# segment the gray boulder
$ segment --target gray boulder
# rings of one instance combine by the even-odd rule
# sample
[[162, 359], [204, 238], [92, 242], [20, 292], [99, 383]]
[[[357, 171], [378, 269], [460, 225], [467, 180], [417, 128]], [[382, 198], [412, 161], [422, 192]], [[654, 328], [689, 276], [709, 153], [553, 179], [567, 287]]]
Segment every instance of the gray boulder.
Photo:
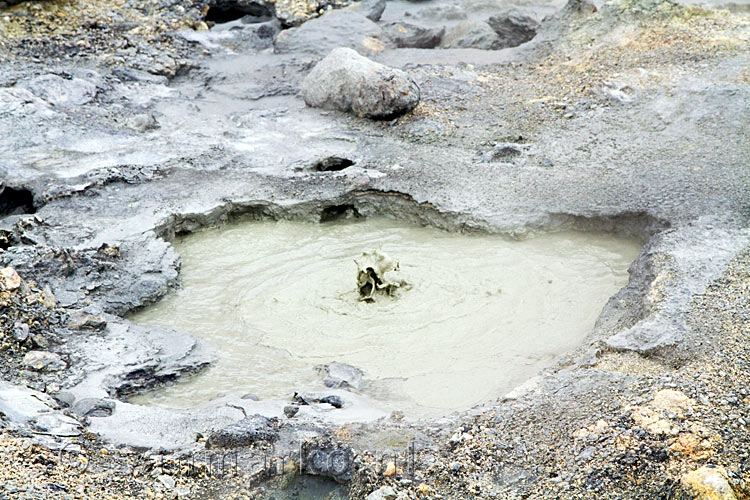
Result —
[[338, 47], [349, 47], [364, 53], [374, 50], [373, 41], [381, 36], [381, 28], [367, 17], [354, 12], [343, 10], [328, 12], [319, 18], [310, 20], [301, 26], [283, 31], [277, 36], [274, 49], [276, 53], [302, 53], [322, 56]]
[[391, 23], [383, 26], [383, 40], [389, 45], [398, 48], [421, 48], [428, 49], [437, 47], [440, 43], [445, 33], [445, 28], [426, 28], [416, 25], [408, 23]]
[[278, 435], [274, 429], [275, 419], [270, 419], [261, 415], [253, 415], [246, 417], [239, 421], [211, 434], [207, 442], [207, 447], [229, 448], [247, 446], [260, 441], [273, 442], [277, 440]]
[[493, 50], [500, 46], [501, 40], [495, 31], [486, 22], [470, 21], [465, 21], [458, 24], [445, 34], [440, 47], [447, 48], [473, 48], [487, 50]]
[[316, 65], [304, 81], [302, 87], [302, 96], [308, 106], [354, 113], [362, 117], [378, 119], [388, 119], [407, 113], [416, 107], [420, 100], [420, 91], [415, 81], [406, 73], [372, 61], [347, 48], [337, 48]]
[[515, 9], [508, 9], [501, 13], [490, 17], [487, 23], [495, 32], [498, 36], [500, 40], [498, 48], [513, 47], [520, 45], [534, 38], [538, 28], [538, 22], [530, 16], [524, 14], [520, 11]]

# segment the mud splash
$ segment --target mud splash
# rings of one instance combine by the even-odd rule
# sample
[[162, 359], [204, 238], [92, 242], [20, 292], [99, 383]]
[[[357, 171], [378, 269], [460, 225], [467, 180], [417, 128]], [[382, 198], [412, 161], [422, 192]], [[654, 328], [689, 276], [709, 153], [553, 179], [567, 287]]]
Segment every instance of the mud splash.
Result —
[[[627, 268], [640, 251], [640, 242], [604, 234], [565, 232], [539, 235], [519, 242], [495, 235], [455, 234], [378, 218], [318, 224], [294, 222], [251, 222], [200, 232], [178, 241], [175, 246], [183, 258], [182, 288], [174, 295], [132, 317], [135, 321], [186, 330], [207, 340], [217, 351], [219, 361], [208, 371], [188, 381], [137, 399], [141, 403], [187, 408], [223, 393], [253, 393], [261, 398], [290, 396], [295, 391], [320, 389], [322, 385], [312, 367], [335, 360], [363, 369], [366, 381], [361, 391], [379, 401], [383, 408], [403, 410], [408, 416], [438, 415], [496, 397], [537, 373], [558, 355], [578, 345], [593, 326], [606, 300], [628, 282]], [[401, 262], [399, 274], [412, 288], [396, 300], [386, 297], [373, 303], [362, 302], [353, 281], [357, 269], [352, 259], [375, 247]]]

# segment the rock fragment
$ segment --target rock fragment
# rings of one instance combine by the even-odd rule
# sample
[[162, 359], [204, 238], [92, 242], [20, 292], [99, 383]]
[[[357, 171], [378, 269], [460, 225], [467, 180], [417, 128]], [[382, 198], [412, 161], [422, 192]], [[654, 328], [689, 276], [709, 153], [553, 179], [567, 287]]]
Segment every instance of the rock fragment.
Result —
[[394, 500], [397, 498], [397, 494], [393, 488], [389, 486], [384, 486], [374, 491], [367, 496], [365, 500]]
[[386, 0], [361, 0], [353, 2], [347, 9], [362, 15], [374, 22], [378, 22], [380, 19], [386, 7]]
[[72, 407], [72, 411], [77, 414], [84, 417], [109, 417], [114, 413], [115, 407], [115, 402], [99, 398], [84, 398], [75, 402]]
[[440, 43], [445, 33], [445, 28], [426, 28], [413, 24], [404, 22], [387, 24], [383, 28], [383, 38], [388, 44], [398, 48], [418, 48], [429, 49], [437, 47]]
[[411, 111], [418, 105], [420, 98], [420, 91], [415, 81], [407, 73], [372, 61], [347, 48], [337, 48], [316, 65], [304, 81], [302, 87], [302, 96], [308, 106], [354, 113], [362, 117], [378, 119], [389, 119]]
[[66, 364], [58, 354], [46, 351], [29, 351], [25, 356], [23, 360], [23, 365], [37, 371], [58, 371], [65, 368]]
[[21, 279], [17, 272], [12, 267], [7, 267], [0, 270], [0, 285], [3, 290], [11, 291], [17, 289], [21, 284]]
[[498, 36], [500, 41], [497, 48], [515, 47], [529, 41], [535, 37], [538, 27], [538, 22], [533, 18], [516, 9], [507, 9], [501, 13], [491, 16], [487, 23], [495, 32]]
[[291, 405], [286, 405], [283, 410], [284, 413], [287, 418], [293, 418], [299, 411], [299, 406], [295, 404], [289, 404]]
[[327, 387], [336, 388], [346, 388], [350, 387], [356, 389], [361, 388], [363, 377], [363, 372], [356, 367], [343, 363], [334, 362], [323, 365], [317, 365], [315, 368], [318, 374], [323, 377], [323, 382]]
[[261, 415], [256, 415], [248, 416], [237, 422], [211, 434], [208, 439], [207, 443], [207, 447], [229, 448], [247, 446], [260, 441], [273, 442], [279, 437], [273, 427], [275, 423], [275, 419], [270, 419]]

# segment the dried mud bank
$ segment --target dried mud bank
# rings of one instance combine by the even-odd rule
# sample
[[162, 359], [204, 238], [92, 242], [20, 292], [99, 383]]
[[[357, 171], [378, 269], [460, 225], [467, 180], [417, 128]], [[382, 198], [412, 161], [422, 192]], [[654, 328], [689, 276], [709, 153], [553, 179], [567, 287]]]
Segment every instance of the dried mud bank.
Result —
[[[749, 22], [743, 14], [656, 2], [542, 4], [528, 13], [541, 22], [531, 42], [502, 49], [405, 47], [387, 35], [389, 22], [417, 23], [434, 34], [486, 13], [472, 2], [388, 2], [379, 25], [369, 17], [376, 2], [359, 3], [357, 28], [342, 29], [330, 12], [302, 25], [285, 19], [207, 25], [205, 4], [64, 2], [24, 3], [0, 11], [0, 107], [2, 191], [0, 195], [1, 324], [0, 459], [13, 472], [0, 498], [97, 498], [140, 497], [222, 498], [262, 496], [268, 489], [290, 488], [300, 471], [341, 481], [355, 498], [750, 498], [750, 356], [750, 166]], [[535, 231], [569, 228], [638, 234], [645, 243], [626, 287], [609, 300], [586, 343], [521, 387], [478, 408], [433, 421], [411, 421], [374, 411], [357, 391], [322, 388], [317, 397], [342, 404], [304, 404], [291, 419], [285, 411], [291, 401], [256, 401], [226, 395], [190, 412], [131, 405], [126, 397], [196, 372], [212, 362], [212, 352], [186, 333], [135, 325], [123, 316], [162, 298], [179, 283], [180, 259], [169, 243], [175, 236], [241, 218], [323, 220], [384, 215], [454, 231], [489, 231], [522, 238]], [[405, 70], [420, 86], [422, 101], [413, 112], [387, 122], [307, 108], [298, 94], [305, 75], [332, 47], [348, 46], [379, 62]], [[231, 473], [220, 476], [210, 463], [218, 457], [234, 462]], [[323, 6], [307, 2], [304, 19], [317, 16]]]

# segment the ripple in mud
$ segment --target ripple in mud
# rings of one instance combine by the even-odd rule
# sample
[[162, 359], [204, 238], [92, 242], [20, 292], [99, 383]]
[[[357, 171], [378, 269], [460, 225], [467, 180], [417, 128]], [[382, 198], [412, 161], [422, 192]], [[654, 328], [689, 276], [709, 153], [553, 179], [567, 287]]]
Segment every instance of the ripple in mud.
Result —
[[[542, 234], [519, 242], [493, 235], [455, 234], [384, 219], [361, 219], [319, 224], [288, 222], [243, 223], [190, 235], [175, 244], [183, 259], [181, 291], [133, 317], [135, 321], [186, 330], [207, 340], [218, 352], [219, 360], [207, 373], [138, 401], [170, 406], [188, 406], [203, 402], [221, 392], [254, 393], [262, 397], [288, 397], [295, 391], [322, 388], [313, 371], [314, 365], [336, 361], [353, 365], [365, 371], [364, 393], [380, 401], [384, 409], [397, 408], [412, 416], [437, 415], [493, 398], [523, 382], [562, 353], [578, 345], [592, 328], [605, 301], [627, 282], [627, 268], [640, 250], [639, 242], [610, 235], [569, 232]], [[371, 303], [361, 302], [357, 291], [355, 258], [374, 247], [400, 261], [400, 276], [412, 286], [407, 293]]]

